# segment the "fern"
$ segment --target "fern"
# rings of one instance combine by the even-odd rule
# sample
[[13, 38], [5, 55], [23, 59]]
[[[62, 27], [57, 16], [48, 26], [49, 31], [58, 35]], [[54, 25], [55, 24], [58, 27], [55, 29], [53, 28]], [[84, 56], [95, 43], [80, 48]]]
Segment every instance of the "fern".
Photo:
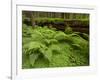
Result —
[[34, 68], [51, 67], [59, 67], [63, 66], [61, 67], [70, 66], [84, 66], [89, 65], [89, 42], [87, 38], [88, 36], [87, 34], [83, 34], [83, 37], [77, 33], [75, 32], [73, 32], [69, 30], [67, 34], [67, 32], [57, 31], [55, 30], [57, 29], [50, 29], [46, 27], [39, 27], [39, 26], [34, 28], [33, 30], [32, 27], [31, 27], [24, 25], [23, 26], [22, 35], [23, 37], [22, 44], [23, 42], [22, 46], [23, 50], [22, 52], [23, 52], [22, 60], [23, 58], [22, 63], [22, 68]]

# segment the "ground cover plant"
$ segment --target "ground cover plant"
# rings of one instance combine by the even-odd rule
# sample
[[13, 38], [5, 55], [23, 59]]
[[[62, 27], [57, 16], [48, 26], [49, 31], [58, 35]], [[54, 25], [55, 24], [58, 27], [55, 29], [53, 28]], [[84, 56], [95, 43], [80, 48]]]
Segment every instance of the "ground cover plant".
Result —
[[64, 31], [57, 30], [56, 28], [45, 26], [35, 26], [34, 28], [25, 24], [23, 24], [22, 27], [22, 67], [23, 69], [34, 68], [40, 68], [57, 67], [67, 67], [84, 66], [89, 66], [89, 38], [88, 34], [79, 32], [74, 32], [70, 27], [66, 27]]

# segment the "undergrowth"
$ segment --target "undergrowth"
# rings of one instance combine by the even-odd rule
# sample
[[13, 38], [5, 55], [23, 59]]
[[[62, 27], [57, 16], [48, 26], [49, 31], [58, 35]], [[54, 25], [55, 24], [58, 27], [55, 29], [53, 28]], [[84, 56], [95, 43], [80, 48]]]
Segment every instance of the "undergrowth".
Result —
[[[22, 68], [39, 68], [56, 67], [60, 67], [77, 66], [88, 66], [89, 64], [89, 46], [88, 35], [84, 33], [83, 34], [84, 37], [80, 36], [79, 33], [71, 31], [71, 29], [69, 28], [64, 31], [66, 32], [58, 31], [55, 29], [51, 28], [51, 29], [46, 26], [43, 27], [39, 26], [34, 27], [34, 29], [30, 26], [25, 26], [27, 25], [23, 24], [22, 31]], [[86, 39], [84, 38], [85, 36], [86, 38]]]

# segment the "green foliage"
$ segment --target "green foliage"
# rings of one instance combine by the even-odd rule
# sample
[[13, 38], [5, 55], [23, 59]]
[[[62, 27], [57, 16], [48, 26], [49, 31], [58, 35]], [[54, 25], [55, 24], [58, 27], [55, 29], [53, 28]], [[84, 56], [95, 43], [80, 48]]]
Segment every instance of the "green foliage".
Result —
[[[73, 32], [69, 33], [71, 32], [66, 33], [65, 31], [65, 33], [61, 31], [57, 31], [53, 29], [50, 29], [46, 27], [40, 27], [38, 26], [33, 29], [34, 28], [24, 25], [23, 24], [22, 32], [23, 42], [22, 40], [23, 44], [22, 48], [23, 48], [22, 60], [23, 58], [22, 63], [22, 68], [37, 68], [54, 67], [58, 67], [75, 66], [85, 66], [89, 65], [89, 43], [87, 39], [85, 39], [76, 33]], [[85, 34], [84, 36], [86, 36]]]
[[73, 32], [71, 27], [68, 26], [70, 25], [66, 26], [65, 31], [63, 31], [67, 34], [69, 34]]
[[65, 20], [61, 18], [36, 18], [36, 20], [35, 18], [36, 22], [40, 23], [47, 22], [56, 22], [54, 21], [59, 22], [63, 22]]

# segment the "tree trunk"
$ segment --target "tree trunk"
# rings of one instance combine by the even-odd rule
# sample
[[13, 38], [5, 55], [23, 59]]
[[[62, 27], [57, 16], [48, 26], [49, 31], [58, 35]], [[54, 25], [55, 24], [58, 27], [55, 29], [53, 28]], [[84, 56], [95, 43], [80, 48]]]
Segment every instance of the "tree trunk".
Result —
[[33, 29], [35, 26], [35, 18], [32, 11], [30, 13], [30, 18]]

